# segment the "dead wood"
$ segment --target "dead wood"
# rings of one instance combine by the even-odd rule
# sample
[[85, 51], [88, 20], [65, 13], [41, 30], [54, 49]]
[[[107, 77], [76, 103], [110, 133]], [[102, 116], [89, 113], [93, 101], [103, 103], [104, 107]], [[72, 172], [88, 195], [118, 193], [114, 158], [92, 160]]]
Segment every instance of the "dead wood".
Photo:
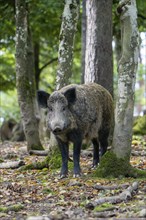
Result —
[[110, 186], [106, 185], [108, 186], [104, 185], [95, 185], [94, 188], [98, 190], [113, 190], [120, 189], [120, 188], [124, 189], [130, 185], [128, 184], [122, 184], [120, 185], [114, 185]]
[[11, 169], [9, 168], [14, 169], [15, 169], [20, 167], [24, 165], [25, 165], [24, 161], [20, 160], [18, 161], [12, 161], [4, 162], [0, 163], [0, 169]]
[[132, 151], [131, 154], [133, 156], [146, 156], [146, 152], [144, 151]]
[[115, 217], [118, 215], [116, 213], [112, 212], [113, 213], [107, 212], [98, 212], [93, 215], [97, 218], [106, 218]]
[[137, 191], [138, 189], [138, 182], [134, 182], [133, 184], [126, 189], [121, 193], [119, 195], [107, 197], [100, 198], [94, 201], [87, 204], [86, 207], [87, 208], [91, 208], [93, 209], [97, 206], [104, 203], [108, 202], [114, 204], [129, 200], [132, 198], [133, 193]]
[[43, 156], [47, 156], [49, 152], [49, 150], [30, 150], [29, 153], [31, 155]]

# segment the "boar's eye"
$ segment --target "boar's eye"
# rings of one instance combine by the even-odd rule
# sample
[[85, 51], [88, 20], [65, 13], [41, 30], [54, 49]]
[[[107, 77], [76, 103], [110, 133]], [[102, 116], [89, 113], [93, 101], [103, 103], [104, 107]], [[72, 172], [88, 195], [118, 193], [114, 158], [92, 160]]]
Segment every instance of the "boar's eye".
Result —
[[48, 110], [52, 112], [53, 110], [53, 108], [49, 106], [48, 109]]
[[62, 111], [65, 111], [66, 109], [66, 107], [64, 107], [63, 106]]

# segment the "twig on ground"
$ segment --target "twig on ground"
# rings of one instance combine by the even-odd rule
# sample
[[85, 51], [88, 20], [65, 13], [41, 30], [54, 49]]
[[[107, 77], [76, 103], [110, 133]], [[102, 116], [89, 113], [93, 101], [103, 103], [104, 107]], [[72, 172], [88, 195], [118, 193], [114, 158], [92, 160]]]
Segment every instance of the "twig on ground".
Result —
[[0, 169], [10, 169], [8, 168], [15, 169], [21, 167], [21, 166], [25, 165], [24, 161], [20, 160], [18, 161], [12, 161], [4, 162], [0, 163]]
[[30, 150], [29, 153], [31, 155], [43, 156], [47, 156], [49, 152], [49, 150], [38, 150], [40, 151], [36, 150]]
[[106, 185], [108, 186], [104, 185], [95, 185], [94, 188], [98, 190], [111, 190], [120, 189], [120, 188], [124, 189], [130, 185], [128, 184], [122, 184], [120, 185], [111, 185], [113, 186]]
[[138, 182], [135, 182], [131, 185], [133, 186], [130, 186], [121, 193], [119, 195], [107, 197], [100, 198], [94, 201], [87, 204], [86, 207], [86, 208], [90, 209], [94, 209], [97, 206], [104, 203], [108, 202], [114, 204], [129, 200], [131, 199], [134, 192], [138, 190]]

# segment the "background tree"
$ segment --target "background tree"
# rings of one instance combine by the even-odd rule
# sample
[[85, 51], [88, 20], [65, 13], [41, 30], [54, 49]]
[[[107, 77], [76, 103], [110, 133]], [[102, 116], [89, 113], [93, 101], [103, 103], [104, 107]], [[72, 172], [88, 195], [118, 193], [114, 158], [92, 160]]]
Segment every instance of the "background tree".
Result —
[[74, 43], [75, 33], [76, 31], [79, 14], [79, 0], [66, 0], [62, 17], [62, 21], [60, 33], [60, 39], [58, 55], [58, 63], [59, 63], [57, 72], [56, 83], [56, 88], [57, 90], [68, 84], [69, 84], [69, 78], [71, 78], [72, 72], [73, 55]]
[[[57, 69], [57, 55], [59, 42], [58, 38], [60, 29], [61, 17], [64, 5], [64, 1], [56, 0], [57, 1], [51, 0], [48, 1], [44, 0], [39, 0], [37, 1], [29, 1], [29, 18], [31, 31], [33, 40], [33, 44], [35, 49], [35, 54], [34, 52], [36, 71], [35, 70], [36, 78], [36, 86], [40, 87], [41, 89], [45, 89], [51, 92], [54, 90], [56, 80], [55, 80]], [[4, 1], [0, 1], [0, 48], [1, 52], [0, 57], [0, 73], [1, 107], [0, 111], [1, 119], [1, 124], [4, 119], [8, 119], [11, 117], [15, 118], [16, 122], [20, 120], [20, 113], [19, 108], [17, 102], [16, 85], [15, 62], [15, 9], [14, 0], [6, 0]], [[74, 55], [74, 59], [72, 71], [73, 73], [70, 82], [80, 83], [81, 66], [81, 57], [80, 24], [80, 19], [78, 24], [75, 42], [74, 46], [75, 48]], [[141, 0], [137, 0], [138, 16], [138, 24], [140, 32], [146, 32], [146, 18], [145, 14], [146, 8], [146, 1]], [[119, 1], [117, 0], [113, 0], [113, 5], [112, 9], [113, 15], [113, 33], [114, 39], [118, 39], [113, 43], [120, 42], [120, 37], [119, 30], [120, 30], [118, 18], [115, 13], [116, 7]], [[142, 106], [141, 108], [143, 111], [145, 102], [144, 101], [144, 82], [143, 84], [143, 88], [136, 87], [136, 102], [135, 109], [137, 110], [140, 102]], [[145, 73], [144, 62], [141, 67], [138, 71], [138, 75], [137, 80], [145, 79], [144, 74]], [[116, 61], [114, 64], [114, 83], [115, 95], [117, 92], [116, 90], [117, 86], [117, 78], [118, 78]], [[114, 59], [115, 57], [115, 49], [114, 51]], [[137, 114], [140, 112], [136, 110]], [[143, 38], [143, 42], [145, 41]], [[119, 53], [121, 53], [121, 49]]]
[[118, 94], [116, 106], [115, 117], [115, 125], [113, 141], [113, 148], [115, 153], [117, 157], [122, 158], [128, 157], [129, 160], [130, 156], [132, 135], [133, 116], [134, 102], [135, 82], [138, 63], [138, 43], [139, 35], [137, 25], [137, 14], [136, 1], [134, 0], [125, 1], [120, 3], [118, 7], [118, 12], [120, 13], [121, 27], [122, 51], [122, 55], [119, 61], [118, 68], [119, 75], [118, 86]]
[[120, 15], [121, 25], [121, 33], [122, 51], [122, 55], [119, 64], [118, 69], [119, 73], [118, 88], [118, 95], [116, 103], [115, 122], [112, 151], [107, 153], [102, 157], [101, 162], [97, 171], [97, 175], [104, 176], [113, 176], [117, 177], [121, 175], [125, 176], [129, 176], [146, 175], [138, 171], [133, 169], [130, 163], [131, 144], [132, 138], [133, 113], [134, 105], [134, 98], [135, 84], [136, 74], [138, 62], [138, 43], [139, 35], [137, 25], [137, 15], [136, 0], [126, 0], [124, 1], [120, 1], [117, 10]]
[[[64, 10], [62, 16], [62, 22], [60, 32], [60, 38], [58, 54], [58, 67], [56, 81], [56, 88], [57, 90], [68, 84], [72, 74], [73, 54], [74, 44], [75, 36], [79, 14], [79, 0], [66, 0], [65, 3]], [[54, 151], [56, 150], [56, 146], [57, 144], [53, 134], [51, 134], [50, 143], [50, 149]]]
[[85, 67], [85, 63], [86, 47], [86, 33], [87, 26], [86, 24], [87, 22], [86, 19], [87, 21], [86, 16], [86, 0], [82, 0], [82, 24], [81, 29], [82, 27], [81, 31], [82, 35], [81, 34], [82, 48], [82, 67], [81, 71], [82, 69], [81, 76], [81, 83], [84, 83]]
[[33, 150], [39, 150], [43, 149], [39, 138], [38, 127], [38, 121], [36, 97], [35, 95], [36, 93], [35, 85], [34, 70], [33, 50], [31, 38], [31, 35], [28, 22], [28, 12], [26, 2], [22, 0], [16, 0], [16, 74], [18, 97], [24, 129], [25, 134], [27, 142], [28, 151], [32, 149]]
[[94, 1], [87, 0], [86, 3], [87, 24], [86, 37], [86, 45], [85, 68], [85, 83], [90, 82], [95, 82], [100, 84], [108, 90], [109, 90], [112, 95], [113, 93], [113, 75], [112, 52], [112, 0], [107, 1], [105, 0], [92, 0]]

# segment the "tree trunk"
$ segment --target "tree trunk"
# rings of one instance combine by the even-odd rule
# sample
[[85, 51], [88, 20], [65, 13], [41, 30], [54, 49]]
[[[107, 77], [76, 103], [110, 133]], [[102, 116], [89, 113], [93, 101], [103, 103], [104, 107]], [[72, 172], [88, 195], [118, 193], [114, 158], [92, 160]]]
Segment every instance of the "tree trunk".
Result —
[[100, 84], [108, 90], [113, 96], [113, 75], [112, 52], [112, 0], [91, 0], [93, 1], [87, 0], [86, 2], [87, 24], [86, 41], [86, 45], [85, 78], [84, 77], [85, 83], [90, 82], [95, 82]]
[[35, 42], [34, 45], [34, 59], [35, 71], [35, 75], [36, 87], [37, 91], [39, 88], [40, 74], [39, 64], [39, 60], [40, 46], [38, 42]]
[[40, 142], [38, 128], [38, 109], [36, 99], [35, 77], [34, 72], [34, 57], [31, 36], [28, 24], [28, 14], [26, 2], [23, 0], [16, 0], [16, 75], [17, 85], [18, 99], [20, 107], [21, 115], [25, 134], [27, 142], [28, 150], [42, 150], [43, 148]]
[[86, 20], [86, 0], [82, 0], [82, 40], [81, 38], [82, 42], [82, 70], [81, 77], [81, 81], [82, 85], [84, 83], [85, 67], [85, 62], [86, 46], [86, 27], [87, 29]]
[[[56, 88], [57, 90], [68, 84], [69, 84], [69, 78], [71, 77], [72, 73], [73, 53], [74, 44], [75, 34], [77, 26], [78, 19], [79, 15], [79, 0], [66, 0], [65, 3], [65, 5], [62, 17], [62, 23], [60, 33], [60, 39], [58, 55], [58, 62], [59, 62], [56, 80]], [[50, 141], [50, 149], [53, 153], [55, 151], [57, 143], [56, 144], [56, 140], [53, 134], [51, 132]]]
[[58, 61], [59, 63], [57, 74], [56, 83], [56, 88], [57, 90], [68, 84], [69, 84], [69, 78], [71, 77], [72, 71], [73, 54], [74, 42], [75, 34], [77, 26], [77, 23], [79, 15], [79, 0], [66, 0], [65, 3], [65, 5], [62, 17], [62, 22], [60, 34], [59, 53]]
[[118, 87], [118, 96], [116, 105], [115, 118], [115, 125], [113, 141], [113, 150], [118, 158], [123, 158], [127, 157], [130, 158], [131, 146], [132, 134], [133, 116], [134, 100], [135, 84], [136, 74], [138, 63], [138, 40], [137, 17], [136, 0], [126, 1], [127, 0], [119, 2], [118, 11], [120, 13], [121, 25], [122, 50], [122, 56], [119, 62], [118, 69], [119, 74]]

